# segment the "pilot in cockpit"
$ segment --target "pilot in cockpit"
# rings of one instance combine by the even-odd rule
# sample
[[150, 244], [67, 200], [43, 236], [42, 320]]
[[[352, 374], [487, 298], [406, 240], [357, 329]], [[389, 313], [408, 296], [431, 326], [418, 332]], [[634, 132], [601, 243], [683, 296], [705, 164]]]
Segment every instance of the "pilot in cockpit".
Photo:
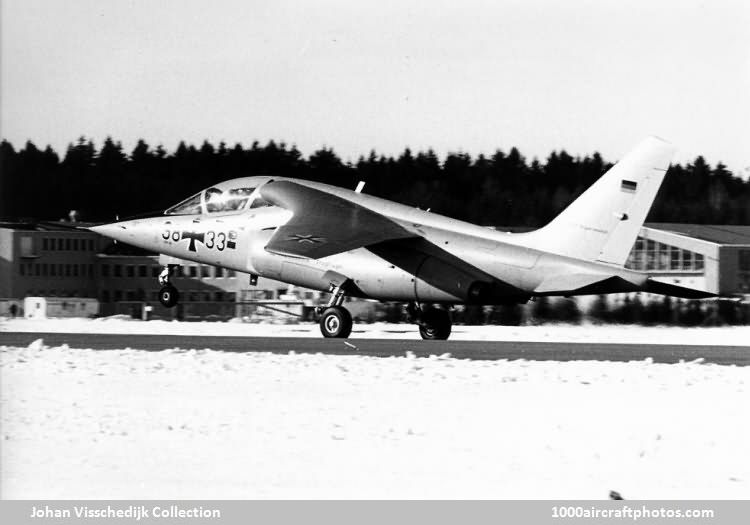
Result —
[[166, 211], [165, 214], [172, 215], [227, 213], [244, 210], [247, 206], [248, 201], [252, 199], [251, 208], [272, 206], [260, 196], [255, 187], [249, 187], [231, 188], [224, 191], [213, 186], [193, 196]]

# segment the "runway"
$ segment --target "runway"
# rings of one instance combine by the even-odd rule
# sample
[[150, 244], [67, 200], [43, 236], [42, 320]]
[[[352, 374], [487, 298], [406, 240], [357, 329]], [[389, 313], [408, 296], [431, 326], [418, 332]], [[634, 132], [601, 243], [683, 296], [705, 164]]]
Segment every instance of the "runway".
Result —
[[388, 339], [355, 339], [347, 340], [293, 337], [188, 336], [128, 334], [38, 333], [24, 333], [0, 332], [0, 346], [24, 347], [42, 337], [46, 346], [60, 346], [65, 344], [72, 348], [89, 348], [97, 350], [110, 350], [128, 348], [149, 351], [159, 351], [170, 348], [193, 349], [210, 349], [228, 352], [317, 353], [336, 355], [363, 355], [379, 357], [404, 356], [407, 351], [420, 358], [449, 353], [456, 359], [484, 360], [521, 359], [536, 361], [572, 361], [583, 360], [624, 362], [651, 359], [658, 363], [673, 363], [702, 359], [707, 363], [744, 366], [750, 366], [750, 346], [679, 345], [660, 344], [566, 343], [503, 341], [423, 341]]

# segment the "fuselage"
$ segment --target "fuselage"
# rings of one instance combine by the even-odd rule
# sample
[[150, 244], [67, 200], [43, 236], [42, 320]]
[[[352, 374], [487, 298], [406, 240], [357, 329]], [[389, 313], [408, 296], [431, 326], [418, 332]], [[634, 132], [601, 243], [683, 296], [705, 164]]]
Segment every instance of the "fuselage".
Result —
[[[562, 256], [529, 246], [525, 234], [511, 234], [457, 220], [350, 190], [315, 182], [277, 177], [248, 177], [226, 181], [215, 186], [216, 194], [234, 191], [237, 196], [233, 204], [211, 205], [212, 187], [170, 209], [160, 216], [119, 222], [92, 228], [97, 232], [129, 244], [179, 259], [228, 268], [277, 280], [308, 288], [326, 291], [331, 287], [331, 274], [347, 277], [355, 285], [356, 295], [379, 300], [460, 303], [469, 301], [469, 289], [477, 277], [463, 268], [462, 264], [480, 270], [504, 285], [486, 302], [502, 302], [505, 294], [509, 300], [523, 300], [531, 296], [543, 280], [553, 274], [595, 274], [619, 276], [636, 287], [646, 283], [646, 275], [616, 266]], [[317, 259], [287, 256], [269, 252], [265, 248], [277, 228], [290, 220], [292, 214], [289, 210], [263, 202], [258, 190], [270, 180], [288, 180], [341, 197], [395, 221], [446, 255], [398, 253], [398, 245], [375, 248], [363, 247]], [[316, 243], [316, 238], [300, 236], [298, 243]], [[463, 264], [450, 263], [453, 258]]]

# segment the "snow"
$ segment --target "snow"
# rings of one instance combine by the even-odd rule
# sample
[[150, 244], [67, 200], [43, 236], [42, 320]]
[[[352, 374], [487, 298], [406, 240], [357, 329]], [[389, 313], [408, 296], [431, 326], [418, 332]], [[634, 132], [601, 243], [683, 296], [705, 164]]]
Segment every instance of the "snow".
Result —
[[417, 358], [412, 354], [388, 358], [310, 354], [233, 353], [177, 349], [153, 352], [126, 349], [106, 351], [45, 346], [39, 339], [26, 348], [2, 347], [0, 494], [2, 498], [58, 499], [182, 498], [437, 498], [606, 499], [611, 489], [630, 499], [743, 499], [750, 493], [750, 419], [748, 415], [750, 368], [700, 363], [658, 364], [648, 360], [623, 363], [588, 361], [460, 361], [447, 355]]
[[[559, 342], [623, 343], [705, 345], [734, 345], [747, 346], [750, 339], [750, 326], [712, 327], [699, 327], [691, 328], [664, 326], [648, 327], [632, 325], [560, 325], [520, 326], [454, 326], [450, 340], [526, 341]], [[0, 332], [56, 333], [136, 334], [254, 336], [322, 337], [317, 324], [265, 324], [234, 322], [209, 322], [145, 321], [117, 318], [90, 319], [70, 318], [33, 320], [29, 319], [0, 319]], [[416, 325], [375, 323], [371, 324], [355, 324], [351, 338], [364, 338], [420, 339]]]

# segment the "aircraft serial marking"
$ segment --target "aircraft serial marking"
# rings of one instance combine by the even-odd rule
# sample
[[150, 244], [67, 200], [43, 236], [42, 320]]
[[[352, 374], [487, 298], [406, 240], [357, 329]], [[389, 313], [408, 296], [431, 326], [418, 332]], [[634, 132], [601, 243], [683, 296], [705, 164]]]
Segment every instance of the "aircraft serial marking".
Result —
[[237, 235], [236, 231], [222, 232], [209, 231], [203, 232], [190, 231], [166, 230], [161, 234], [164, 240], [171, 240], [174, 242], [187, 239], [189, 241], [187, 249], [191, 252], [197, 252], [196, 241], [202, 244], [209, 249], [215, 249], [222, 252], [226, 249], [236, 249], [236, 241]]

